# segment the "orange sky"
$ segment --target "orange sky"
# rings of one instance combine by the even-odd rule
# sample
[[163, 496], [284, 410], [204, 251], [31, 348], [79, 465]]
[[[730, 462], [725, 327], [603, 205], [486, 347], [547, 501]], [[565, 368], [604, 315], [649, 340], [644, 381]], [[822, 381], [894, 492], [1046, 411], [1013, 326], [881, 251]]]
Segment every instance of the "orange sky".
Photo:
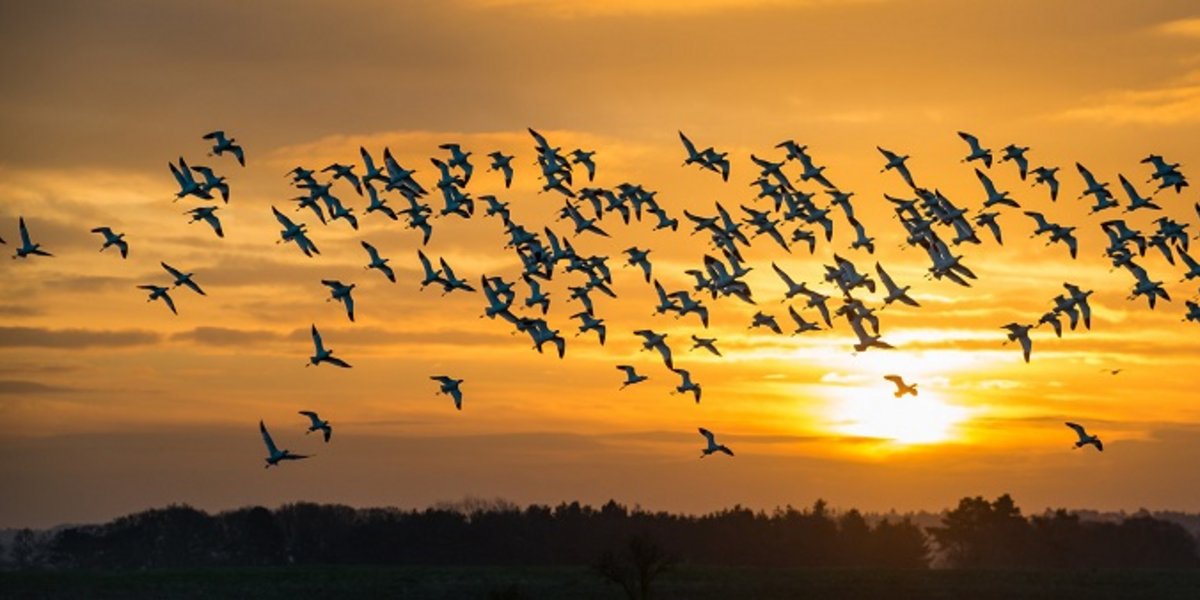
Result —
[[[51, 3], [0, 7], [0, 234], [14, 251], [18, 214], [55, 257], [0, 262], [0, 521], [0, 527], [95, 520], [174, 501], [212, 509], [304, 499], [362, 505], [419, 506], [472, 494], [532, 502], [619, 500], [669, 510], [706, 511], [737, 503], [761, 508], [825, 498], [837, 507], [937, 509], [964, 495], [1013, 493], [1022, 506], [1200, 509], [1200, 413], [1189, 372], [1200, 356], [1196, 325], [1179, 321], [1198, 288], [1152, 250], [1140, 262], [1174, 299], [1153, 310], [1127, 299], [1133, 279], [1108, 268], [1099, 221], [1118, 217], [1149, 231], [1157, 214], [1087, 216], [1076, 160], [1116, 187], [1121, 172], [1148, 194], [1146, 154], [1161, 153], [1191, 175], [1200, 120], [1200, 13], [1191, 2], [724, 1], [588, 5], [548, 0], [464, 0], [439, 4], [252, 4]], [[792, 337], [746, 329], [756, 309], [730, 298], [712, 302], [712, 327], [652, 314], [655, 294], [622, 260], [622, 248], [651, 246], [655, 273], [669, 290], [683, 288], [707, 249], [702, 238], [604, 219], [612, 240], [583, 236], [572, 241], [581, 252], [610, 255], [619, 299], [597, 298], [597, 312], [609, 326], [608, 344], [573, 335], [578, 303], [565, 301], [573, 275], [555, 276], [549, 322], [567, 335], [567, 359], [537, 354], [503, 322], [481, 319], [483, 295], [418, 291], [417, 234], [377, 215], [361, 216], [366, 202], [340, 183], [334, 191], [360, 214], [361, 231], [303, 216], [323, 254], [312, 260], [280, 244], [270, 205], [291, 212], [286, 170], [358, 161], [360, 144], [379, 156], [385, 145], [430, 188], [439, 144], [454, 141], [473, 151], [477, 171], [467, 191], [500, 196], [531, 232], [551, 224], [562, 199], [538, 190], [530, 125], [564, 148], [596, 149], [598, 187], [640, 182], [673, 216], [753, 203], [751, 154], [782, 160], [781, 139], [798, 139], [854, 199], [856, 213], [879, 243], [876, 255], [846, 248], [852, 234], [839, 214], [833, 244], [787, 254], [764, 238], [745, 251], [759, 308], [788, 323], [772, 261], [828, 294], [821, 277], [835, 250], [868, 272], [877, 260], [924, 305], [882, 310], [883, 336], [898, 349], [852, 354], [848, 327]], [[881, 173], [877, 144], [909, 155], [914, 175], [974, 212], [984, 199], [958, 130], [972, 131], [996, 151], [1010, 142], [1028, 146], [1033, 163], [1059, 166], [1064, 191], [1054, 205], [1005, 162], [990, 169], [993, 179], [1027, 208], [1079, 227], [1080, 256], [1030, 238], [1032, 220], [1003, 208], [1005, 244], [958, 247], [980, 279], [971, 289], [925, 278], [926, 255], [909, 247], [882, 194], [910, 195], [898, 175]], [[481, 211], [473, 220], [437, 219], [427, 255], [444, 258], [466, 279], [520, 272], [499, 222]], [[166, 163], [181, 155], [230, 177], [233, 200], [220, 210], [226, 239], [183, 217]], [[1003, 323], [1037, 321], [1065, 280], [1094, 291], [1092, 331], [1035, 332], [1032, 364], [1004, 342]], [[631, 332], [642, 327], [668, 332], [675, 355], [704, 387], [703, 403], [670, 393], [677, 381]], [[176, 290], [177, 318], [133, 286], [165, 280], [159, 260], [193, 272], [209, 296]], [[730, 182], [693, 167], [685, 168], [676, 130], [731, 154]], [[281, 446], [317, 457], [264, 472], [256, 422], [262, 418]], [[305, 369], [312, 322], [354, 370]], [[246, 146], [248, 167], [206, 154], [203, 133], [220, 127]], [[356, 283], [357, 322], [352, 325], [319, 282], [324, 277]], [[1195, 187], [1157, 196], [1174, 219], [1195, 223]], [[1073, 451], [1064, 420], [1080, 421], [1104, 439], [1107, 452]], [[427, 376], [444, 373], [466, 379], [464, 411], [456, 412]], [[515, 185], [508, 191], [483, 162], [493, 149], [517, 155]], [[698, 425], [714, 430], [738, 455], [698, 461]], [[367, 270], [358, 239], [374, 243], [397, 270], [398, 284]], [[303, 434], [303, 410], [316, 410], [336, 427], [329, 446]], [[132, 250], [124, 262], [88, 230], [105, 225], [126, 233]], [[921, 397], [896, 400], [882, 375], [894, 371], [921, 385]], [[720, 338], [721, 359], [687, 351], [690, 333]], [[616, 364], [633, 364], [651, 380], [622, 392]]]

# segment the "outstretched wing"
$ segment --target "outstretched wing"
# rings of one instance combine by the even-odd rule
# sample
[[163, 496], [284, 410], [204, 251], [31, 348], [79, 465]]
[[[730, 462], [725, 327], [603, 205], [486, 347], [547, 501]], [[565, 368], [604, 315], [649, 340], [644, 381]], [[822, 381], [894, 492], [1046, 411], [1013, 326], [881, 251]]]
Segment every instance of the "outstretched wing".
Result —
[[699, 433], [706, 438], [707, 442], [711, 445], [715, 445], [715, 437], [713, 433], [708, 430], [704, 428], [698, 428]]
[[20, 236], [23, 246], [27, 247], [32, 245], [28, 231], [25, 223], [22, 216], [19, 219], [19, 232]]
[[268, 451], [269, 455], [273, 456], [279, 454], [279, 452], [265, 426], [264, 422], [260, 419], [260, 431], [264, 442]]
[[899, 386], [903, 386], [903, 380], [901, 376], [892, 374], [884, 375], [884, 379], [889, 381]]
[[177, 269], [171, 266], [164, 262], [160, 262], [161, 266], [177, 280], [183, 278], [183, 273]]
[[1075, 431], [1078, 436], [1082, 440], [1087, 438], [1091, 436], [1089, 436], [1083, 426], [1072, 422], [1066, 422], [1065, 425]]
[[287, 217], [281, 213], [272, 205], [272, 211], [275, 217], [280, 224], [285, 228], [290, 229], [295, 227], [295, 224]]
[[314, 323], [311, 328], [311, 333], [315, 349], [316, 354], [322, 354], [326, 351], [323, 346], [322, 339]]
[[680, 130], [679, 132], [679, 136], [684, 146], [686, 151], [691, 158], [698, 155], [697, 151], [695, 146], [690, 139], [685, 136]]
[[307, 417], [311, 420], [313, 427], [319, 427], [321, 423], [317, 413], [310, 411], [299, 411], [299, 414], [303, 415]]

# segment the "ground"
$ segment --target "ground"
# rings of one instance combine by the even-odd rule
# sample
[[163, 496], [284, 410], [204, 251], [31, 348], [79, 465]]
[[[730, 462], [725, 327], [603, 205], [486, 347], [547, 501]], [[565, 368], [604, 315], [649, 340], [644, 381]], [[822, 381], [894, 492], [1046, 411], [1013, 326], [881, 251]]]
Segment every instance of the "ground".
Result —
[[[62, 572], [0, 573], [0, 596], [7, 598], [173, 598], [243, 598], [259, 600], [313, 598], [385, 598], [401, 600], [523, 599], [619, 600], [625, 597], [618, 587], [602, 580], [584, 567], [296, 567], [163, 570], [139, 572]], [[655, 584], [655, 598], [689, 600], [748, 598], [759, 600], [788, 599], [973, 599], [1069, 600], [1073, 598], [1171, 600], [1200, 598], [1200, 571], [1123, 570], [1113, 571], [1018, 571], [996, 570], [916, 571], [861, 569], [784, 569], [681, 566]]]

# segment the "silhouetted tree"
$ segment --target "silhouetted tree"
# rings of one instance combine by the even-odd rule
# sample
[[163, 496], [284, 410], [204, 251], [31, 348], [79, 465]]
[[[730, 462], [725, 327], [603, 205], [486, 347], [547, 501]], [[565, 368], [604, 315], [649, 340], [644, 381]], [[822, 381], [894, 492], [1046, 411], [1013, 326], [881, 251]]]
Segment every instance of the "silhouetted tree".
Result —
[[610, 548], [605, 550], [596, 561], [594, 568], [602, 577], [619, 585], [630, 600], [647, 600], [651, 598], [652, 586], [655, 580], [673, 567], [676, 561], [654, 540], [647, 535], [638, 533], [630, 536], [625, 544], [619, 549]]

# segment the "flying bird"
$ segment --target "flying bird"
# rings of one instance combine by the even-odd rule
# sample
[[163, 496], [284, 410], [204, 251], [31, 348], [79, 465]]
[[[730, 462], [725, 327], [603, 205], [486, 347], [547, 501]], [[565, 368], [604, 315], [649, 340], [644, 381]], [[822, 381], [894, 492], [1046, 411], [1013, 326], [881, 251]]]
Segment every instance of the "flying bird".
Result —
[[1078, 437], [1072, 449], [1077, 449], [1087, 445], [1094, 445], [1098, 451], [1103, 451], [1103, 445], [1098, 436], [1088, 434], [1083, 426], [1070, 422], [1066, 422], [1065, 425], [1075, 431]]
[[707, 445], [703, 450], [700, 459], [717, 452], [722, 452], [730, 456], [734, 456], [734, 453], [727, 447], [723, 445], [718, 445], [715, 440], [715, 434], [704, 428], [698, 428], [699, 433], [707, 440]]
[[457, 379], [443, 375], [431, 376], [430, 379], [439, 382], [440, 386], [439, 391], [434, 394], [439, 395], [444, 394], [449, 396], [453, 399], [456, 409], [461, 410], [463, 399], [460, 386], [465, 380]]
[[264, 422], [260, 419], [260, 432], [267, 449], [268, 455], [265, 460], [267, 463], [264, 468], [278, 465], [281, 461], [290, 460], [299, 460], [309, 458], [309, 455], [303, 455], [293, 454], [286, 449], [281, 451], [277, 448], [266, 428]]
[[220, 156], [225, 152], [231, 152], [235, 157], [241, 166], [245, 167], [245, 160], [243, 148], [239, 145], [235, 144], [236, 139], [227, 137], [223, 131], [217, 130], [204, 135], [202, 138], [215, 141], [210, 154]]
[[115, 246], [119, 249], [122, 259], [127, 258], [128, 250], [128, 244], [124, 239], [125, 233], [116, 234], [110, 227], [98, 227], [91, 230], [91, 232], [101, 234], [105, 239], [100, 251], [102, 252], [110, 247]]
[[365, 241], [359, 242], [369, 255], [370, 263], [364, 268], [369, 269], [377, 269], [391, 282], [395, 284], [396, 280], [393, 269], [386, 264], [390, 259], [382, 257], [374, 246]]
[[351, 322], [355, 321], [354, 312], [354, 301], [351, 293], [357, 284], [351, 284], [347, 285], [337, 280], [326, 280], [322, 279], [321, 283], [330, 289], [331, 297], [326, 301], [339, 301], [343, 303], [348, 317]]
[[202, 295], [206, 295], [202, 288], [192, 280], [193, 273], [185, 273], [171, 266], [164, 262], [159, 263], [174, 279], [172, 287], [177, 287], [181, 285], [186, 286], [198, 294]]
[[884, 376], [884, 379], [893, 383], [897, 388], [894, 395], [897, 399], [907, 395], [918, 396], [917, 385], [919, 384], [906, 384], [900, 375], [889, 374]]
[[318, 430], [323, 432], [324, 441], [328, 443], [332, 434], [332, 428], [329, 422], [320, 419], [317, 413], [310, 411], [299, 411], [299, 414], [303, 415], [309, 418], [311, 423], [305, 434], [311, 433]]
[[42, 249], [40, 244], [36, 244], [32, 242], [26, 225], [22, 216], [19, 219], [19, 232], [21, 240], [21, 246], [17, 248], [15, 253], [12, 258], [25, 258], [32, 255], [51, 257], [54, 256], [47, 251]]
[[969, 162], [975, 160], [979, 160], [983, 162], [988, 169], [992, 164], [992, 153], [990, 149], [986, 149], [982, 147], [977, 137], [968, 133], [959, 131], [958, 135], [969, 144], [970, 152], [961, 162]]
[[306, 367], [311, 365], [316, 366], [322, 363], [327, 363], [344, 368], [351, 368], [351, 365], [341, 359], [334, 357], [332, 349], [327, 349], [323, 346], [322, 339], [314, 323], [311, 328], [311, 334], [315, 350]]
[[166, 304], [173, 314], [178, 314], [174, 303], [169, 294], [168, 288], [150, 284], [136, 286], [141, 289], [149, 290], [150, 292], [147, 302], [161, 299]]
[[615, 368], [624, 372], [626, 377], [626, 378], [619, 389], [623, 389], [627, 387], [644, 381], [648, 379], [648, 377], [637, 373], [634, 367], [630, 365], [619, 365]]

